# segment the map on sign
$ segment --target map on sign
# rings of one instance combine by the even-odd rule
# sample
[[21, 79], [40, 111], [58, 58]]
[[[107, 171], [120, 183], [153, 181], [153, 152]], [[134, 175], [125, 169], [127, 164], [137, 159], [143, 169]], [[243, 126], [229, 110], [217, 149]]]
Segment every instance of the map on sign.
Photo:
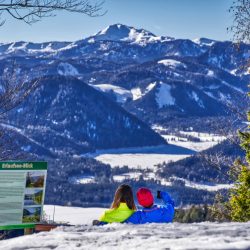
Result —
[[16, 225], [35, 224], [40, 222], [42, 215], [45, 192], [46, 181], [47, 171], [47, 162], [0, 162], [0, 226]]

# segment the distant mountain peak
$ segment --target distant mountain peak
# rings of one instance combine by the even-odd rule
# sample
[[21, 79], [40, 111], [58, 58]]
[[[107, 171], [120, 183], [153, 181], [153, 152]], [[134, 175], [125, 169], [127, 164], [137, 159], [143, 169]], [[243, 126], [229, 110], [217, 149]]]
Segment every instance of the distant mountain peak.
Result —
[[212, 39], [201, 37], [202, 38], [197, 38], [192, 40], [193, 42], [197, 44], [203, 46], [201, 45], [205, 46], [203, 45], [207, 46], [211, 46], [216, 42], [218, 41]]
[[109, 26], [95, 34], [95, 35], [90, 37], [90, 41], [101, 41], [108, 41], [106, 40], [115, 41], [121, 41], [133, 43], [144, 44], [148, 42], [154, 42], [156, 41], [169, 39], [171, 38], [157, 36], [150, 32], [144, 29], [137, 29], [133, 27], [125, 25], [119, 23], [117, 24], [109, 25]]
[[113, 35], [115, 32], [115, 34], [119, 33], [119, 34], [122, 39], [122, 36], [127, 36], [129, 34], [130, 30], [134, 29], [133, 27], [125, 25], [118, 23], [116, 24], [110, 25], [105, 28], [97, 33], [96, 32], [95, 36], [102, 35]]

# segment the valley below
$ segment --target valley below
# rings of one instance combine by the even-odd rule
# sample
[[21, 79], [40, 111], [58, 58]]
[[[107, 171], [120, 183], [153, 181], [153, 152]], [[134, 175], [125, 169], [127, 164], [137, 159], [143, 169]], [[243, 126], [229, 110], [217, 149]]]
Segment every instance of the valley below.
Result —
[[135, 189], [141, 186], [147, 186], [155, 192], [160, 189], [168, 191], [179, 205], [212, 203], [216, 192], [226, 194], [232, 183], [227, 173], [236, 158], [244, 156], [236, 137], [237, 129], [245, 129], [247, 125], [239, 113], [246, 112], [249, 102], [246, 93], [250, 76], [248, 70], [242, 66], [249, 56], [249, 44], [243, 44], [237, 50], [231, 41], [219, 41], [203, 38], [193, 40], [187, 39], [177, 39], [166, 36], [158, 36], [148, 31], [121, 24], [113, 24], [91, 36], [77, 41], [36, 43], [28, 42], [0, 43], [0, 73], [10, 86], [23, 83], [28, 89], [35, 82], [36, 86], [27, 97], [13, 109], [0, 122], [3, 149], [5, 160], [11, 148], [15, 159], [47, 161], [49, 165], [46, 197], [45, 202], [49, 204], [79, 206], [95, 206], [104, 207], [111, 202], [116, 188], [125, 181]]

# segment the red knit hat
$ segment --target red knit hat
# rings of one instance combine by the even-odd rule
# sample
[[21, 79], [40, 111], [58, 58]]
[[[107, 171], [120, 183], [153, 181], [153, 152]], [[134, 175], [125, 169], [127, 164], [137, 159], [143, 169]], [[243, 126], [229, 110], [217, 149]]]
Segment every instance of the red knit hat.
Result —
[[139, 204], [144, 207], [151, 207], [153, 205], [154, 201], [153, 195], [152, 194], [150, 190], [146, 188], [140, 188], [137, 192], [137, 199]]

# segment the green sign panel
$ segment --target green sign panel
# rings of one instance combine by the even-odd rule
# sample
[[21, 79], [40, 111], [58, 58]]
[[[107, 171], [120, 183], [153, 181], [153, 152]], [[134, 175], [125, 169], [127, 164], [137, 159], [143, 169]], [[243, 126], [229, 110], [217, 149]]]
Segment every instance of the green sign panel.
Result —
[[0, 162], [0, 171], [3, 170], [47, 170], [47, 162]]
[[12, 230], [29, 228], [30, 229], [35, 228], [35, 224], [20, 224], [18, 225], [12, 225], [0, 226], [0, 230]]
[[0, 230], [6, 230], [9, 228], [26, 228], [40, 222], [42, 217], [43, 208], [47, 173], [47, 162], [0, 162]]

